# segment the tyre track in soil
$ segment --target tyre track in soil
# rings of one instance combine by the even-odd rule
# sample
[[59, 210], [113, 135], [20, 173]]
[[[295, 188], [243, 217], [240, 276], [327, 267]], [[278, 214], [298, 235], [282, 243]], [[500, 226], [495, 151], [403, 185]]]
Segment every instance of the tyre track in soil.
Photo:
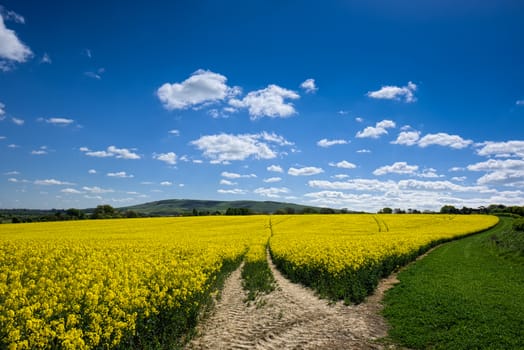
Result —
[[382, 307], [381, 302], [384, 292], [398, 282], [395, 274], [381, 281], [374, 294], [363, 303], [356, 305], [346, 306], [341, 302], [330, 304], [326, 300], [320, 299], [309, 289], [289, 281], [276, 269], [268, 255], [268, 262], [277, 283], [277, 289], [271, 293], [257, 298], [256, 302], [249, 305], [244, 302], [246, 295], [242, 287], [241, 267], [232, 273], [226, 281], [220, 299], [216, 304], [214, 310], [197, 328], [197, 336], [188, 344], [187, 349], [383, 349], [387, 347], [375, 340], [387, 336], [387, 325], [380, 313]]

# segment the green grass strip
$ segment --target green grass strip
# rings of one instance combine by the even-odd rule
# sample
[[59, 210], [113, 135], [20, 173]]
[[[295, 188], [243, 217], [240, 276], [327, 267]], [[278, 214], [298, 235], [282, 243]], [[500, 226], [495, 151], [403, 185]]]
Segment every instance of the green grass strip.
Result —
[[242, 270], [241, 274], [243, 281], [243, 287], [248, 293], [246, 301], [254, 301], [258, 295], [267, 294], [273, 291], [276, 283], [269, 266], [266, 257], [267, 244], [265, 245], [253, 245], [247, 255]]
[[[523, 237], [514, 235], [511, 229], [512, 218], [501, 218], [501, 222], [494, 228], [483, 233], [445, 244], [427, 256], [400, 273], [398, 277], [401, 283], [386, 293], [384, 314], [391, 326], [389, 337], [393, 342], [415, 349], [524, 349], [523, 325], [524, 321], [524, 256], [520, 253], [515, 254], [515, 245], [520, 246]], [[503, 246], [512, 246], [510, 253]]]

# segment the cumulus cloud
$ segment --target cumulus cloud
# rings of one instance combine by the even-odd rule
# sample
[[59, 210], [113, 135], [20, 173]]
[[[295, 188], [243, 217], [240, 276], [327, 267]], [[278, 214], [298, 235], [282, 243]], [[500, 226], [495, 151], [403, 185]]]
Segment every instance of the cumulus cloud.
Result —
[[113, 193], [114, 191], [115, 190], [109, 189], [104, 189], [97, 186], [90, 187], [86, 186], [85, 186], [81, 188], [83, 189], [83, 190], [90, 193], [95, 194]]
[[282, 181], [282, 178], [280, 177], [269, 177], [271, 178], [267, 178], [263, 180], [266, 183], [273, 183]]
[[426, 147], [432, 145], [438, 145], [448, 147], [455, 149], [462, 149], [467, 147], [473, 143], [473, 141], [465, 139], [457, 135], [450, 135], [446, 133], [439, 133], [435, 134], [428, 134], [421, 138], [417, 143], [421, 147]]
[[175, 136], [179, 136], [180, 135], [180, 131], [176, 129], [171, 129], [173, 130], [168, 131], [168, 133]]
[[5, 104], [4, 104], [0, 102], [0, 121], [4, 119], [5, 117]]
[[[7, 28], [3, 20], [7, 20], [11, 19], [16, 21], [23, 17], [11, 11], [0, 11], [0, 70], [7, 71], [12, 69], [14, 63], [21, 63], [25, 62], [31, 58], [33, 54], [30, 48], [21, 41], [13, 30]], [[20, 23], [24, 23], [22, 20], [22, 22], [18, 21]], [[16, 15], [9, 15], [14, 14]]]
[[173, 152], [169, 152], [167, 153], [153, 154], [153, 158], [157, 160], [159, 160], [171, 165], [175, 165], [177, 161], [177, 155]]
[[263, 187], [259, 187], [253, 191], [254, 193], [265, 197], [274, 198], [279, 198], [281, 194], [286, 194], [290, 192], [289, 188], [283, 187], [278, 188], [276, 187], [271, 187], [267, 188]]
[[336, 163], [332, 162], [329, 163], [330, 166], [339, 168], [352, 169], [356, 168], [356, 165], [352, 163], [345, 160], [343, 160], [341, 161]]
[[125, 171], [121, 171], [119, 172], [113, 172], [107, 173], [108, 178], [109, 177], [122, 178], [132, 178], [135, 176], [131, 174], [127, 174]]
[[293, 144], [277, 134], [271, 134], [263, 132], [258, 134], [242, 134], [236, 135], [223, 133], [219, 134], [202, 136], [198, 139], [191, 142], [190, 144], [195, 146], [203, 152], [203, 156], [210, 159], [214, 162], [221, 163], [232, 161], [244, 160], [251, 157], [257, 159], [269, 159], [276, 158], [278, 154], [276, 146], [289, 145]]
[[494, 142], [490, 141], [479, 144], [480, 148], [477, 152], [477, 154], [483, 156], [506, 157], [517, 157], [524, 158], [524, 141], [518, 140], [510, 140], [512, 141], [500, 142]]
[[393, 144], [397, 144], [401, 145], [412, 146], [417, 144], [420, 138], [420, 132], [418, 131], [404, 131], [400, 132], [396, 140], [391, 142]]
[[68, 194], [83, 194], [84, 192], [78, 190], [73, 188], [64, 188], [66, 189], [62, 189], [60, 192]]
[[254, 174], [241, 174], [224, 171], [221, 174], [222, 177], [233, 179], [244, 178], [254, 178], [258, 177]]
[[162, 181], [161, 183], [160, 181], [160, 186], [169, 187], [167, 186], [172, 186], [173, 183], [169, 181]]
[[294, 176], [309, 176], [319, 174], [324, 172], [325, 171], [321, 168], [315, 167], [308, 167], [296, 168], [292, 167], [288, 169], [288, 174]]
[[417, 85], [409, 81], [407, 85], [402, 87], [396, 86], [382, 86], [380, 90], [374, 91], [369, 91], [367, 94], [368, 97], [376, 99], [384, 99], [402, 101], [409, 103], [415, 102], [416, 100], [414, 93], [417, 89]]
[[377, 176], [384, 175], [389, 173], [402, 174], [415, 174], [419, 167], [416, 165], [409, 165], [405, 162], [395, 162], [394, 164], [390, 165], [383, 166], [373, 171], [373, 174]]
[[220, 181], [220, 185], [233, 186], [238, 184], [238, 183], [230, 181], [225, 179], [221, 179]]
[[335, 145], [346, 144], [350, 143], [346, 140], [340, 139], [329, 140], [325, 138], [320, 140], [317, 143], [318, 146], [326, 148]]
[[137, 154], [128, 149], [124, 148], [118, 148], [112, 145], [107, 148], [107, 150], [97, 151], [93, 151], [86, 147], [81, 147], [80, 150], [82, 152], [87, 156], [96, 157], [100, 158], [113, 157], [121, 159], [141, 159], [141, 157]]
[[13, 123], [19, 126], [21, 126], [26, 122], [23, 119], [12, 117], [11, 120]]
[[383, 120], [381, 121], [376, 123], [374, 128], [370, 126], [365, 128], [364, 130], [357, 132], [356, 137], [359, 138], [378, 138], [383, 135], [388, 133], [387, 129], [396, 127], [396, 125], [394, 121], [388, 120]]
[[501, 185], [517, 187], [524, 187], [524, 160], [520, 159], [510, 159], [500, 160], [490, 159], [490, 160], [473, 164], [468, 166], [467, 169], [471, 171], [479, 171], [487, 173], [477, 180], [477, 184], [482, 185]]
[[44, 120], [46, 123], [60, 126], [64, 126], [69, 125], [74, 123], [74, 121], [73, 119], [63, 118], [49, 118]]
[[266, 168], [268, 171], [275, 172], [283, 173], [283, 168], [281, 166], [277, 165], [271, 165]]
[[157, 96], [167, 110], [184, 109], [191, 107], [197, 107], [204, 104], [218, 102], [228, 98], [239, 94], [241, 90], [237, 87], [230, 87], [226, 84], [227, 78], [223, 75], [207, 70], [200, 69], [195, 72], [187, 79], [180, 83], [166, 83], [157, 89]]
[[221, 194], [229, 194], [238, 195], [242, 195], [247, 193], [247, 191], [242, 189], [230, 189], [226, 190], [222, 189], [218, 189], [217, 192]]
[[73, 183], [62, 181], [54, 179], [45, 179], [43, 180], [36, 180], [35, 179], [34, 184], [39, 185], [74, 185]]
[[95, 174], [98, 172], [94, 169], [89, 169], [88, 172], [90, 174]]
[[247, 108], [252, 121], [263, 117], [268, 117], [275, 118], [280, 117], [282, 118], [289, 117], [297, 113], [292, 103], [286, 101], [286, 99], [294, 100], [300, 97], [296, 92], [271, 84], [267, 88], [255, 91], [249, 92], [244, 98], [240, 99], [233, 98], [228, 101], [230, 105], [237, 108]]
[[318, 89], [318, 88], [315, 83], [315, 79], [311, 79], [311, 78], [306, 80], [302, 83], [301, 83], [300, 87], [305, 90], [306, 93], [315, 93]]

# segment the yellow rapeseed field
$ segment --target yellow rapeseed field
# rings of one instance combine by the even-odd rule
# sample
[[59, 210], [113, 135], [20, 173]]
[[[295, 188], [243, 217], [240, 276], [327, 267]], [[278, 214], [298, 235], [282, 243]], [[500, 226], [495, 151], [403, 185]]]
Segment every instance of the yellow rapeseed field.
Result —
[[217, 217], [95, 220], [68, 222], [0, 225], [0, 346], [12, 349], [60, 348], [71, 349], [126, 347], [140, 347], [146, 341], [152, 344], [164, 343], [179, 336], [194, 324], [202, 304], [206, 302], [212, 284], [223, 266], [239, 260], [251, 246], [266, 242], [269, 236], [267, 215], [246, 217]]
[[379, 279], [390, 274], [396, 267], [401, 266], [439, 242], [480, 231], [492, 226], [498, 222], [498, 218], [493, 216], [477, 215], [366, 215], [318, 215], [284, 216], [275, 217], [272, 221], [271, 251], [273, 259], [279, 268], [294, 281], [299, 281], [316, 289], [321, 295], [336, 299], [343, 299], [347, 301], [359, 302], [374, 289]]
[[[199, 313], [225, 271], [233, 269], [245, 258], [247, 266], [257, 266], [264, 262], [266, 246], [269, 238], [272, 257], [281, 270], [294, 280], [311, 286], [328, 297], [358, 302], [374, 288], [378, 279], [410, 260], [435, 243], [484, 229], [495, 224], [498, 218], [488, 216], [407, 215], [299, 215], [295, 216], [238, 216], [96, 220], [44, 223], [0, 225], [0, 348], [17, 349], [63, 348], [68, 349], [153, 348], [173, 347], [196, 323]], [[253, 279], [267, 280], [266, 275]]]

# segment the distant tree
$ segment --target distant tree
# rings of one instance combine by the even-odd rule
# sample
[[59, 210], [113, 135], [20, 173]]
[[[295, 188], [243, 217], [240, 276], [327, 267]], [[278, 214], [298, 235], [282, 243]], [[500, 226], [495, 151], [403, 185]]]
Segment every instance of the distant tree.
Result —
[[383, 208], [378, 212], [384, 214], [389, 214], [393, 213], [393, 209], [388, 207], [384, 207], [386, 208]]
[[445, 205], [441, 208], [440, 213], [445, 214], [459, 214], [460, 212], [461, 211], [451, 205]]
[[295, 214], [295, 209], [290, 207], [286, 207], [284, 210], [286, 214]]
[[112, 206], [108, 205], [98, 205], [95, 209], [91, 217], [93, 219], [103, 219], [119, 217], [118, 213]]
[[139, 215], [136, 211], [130, 210], [128, 210], [124, 212], [124, 217], [129, 218], [135, 218], [139, 217]]
[[74, 219], [83, 219], [85, 216], [83, 212], [83, 211], [80, 210], [75, 208], [71, 208], [66, 210], [66, 214], [69, 218]]
[[304, 207], [306, 208], [302, 209], [302, 214], [316, 214], [319, 212], [315, 209], [310, 207]]
[[335, 214], [335, 210], [331, 208], [321, 208], [320, 211], [321, 214]]

